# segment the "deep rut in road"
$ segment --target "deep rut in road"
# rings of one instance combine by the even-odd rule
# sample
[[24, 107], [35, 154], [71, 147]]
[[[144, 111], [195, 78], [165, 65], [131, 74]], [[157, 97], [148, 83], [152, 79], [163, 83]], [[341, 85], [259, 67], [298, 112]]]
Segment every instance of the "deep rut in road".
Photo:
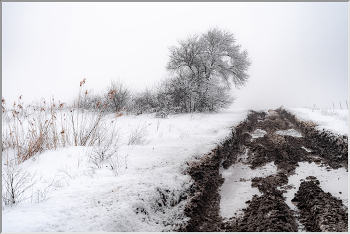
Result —
[[[319, 186], [319, 181], [311, 180], [312, 186], [307, 182], [302, 183], [294, 200], [299, 209], [297, 213], [288, 206], [283, 195], [289, 189], [288, 182], [288, 177], [294, 174], [299, 162], [316, 162], [334, 169], [347, 165], [348, 155], [348, 140], [346, 136], [339, 136], [323, 131], [316, 130], [314, 123], [301, 121], [284, 109], [280, 108], [274, 111], [264, 112], [250, 111], [246, 119], [233, 129], [230, 138], [224, 142], [210, 153], [204, 156], [198, 161], [189, 163], [188, 173], [194, 181], [190, 191], [189, 200], [185, 209], [185, 215], [191, 219], [177, 231], [231, 231], [235, 232], [242, 231], [298, 231], [299, 222], [305, 224], [306, 231], [348, 231], [347, 220], [348, 213], [344, 209], [342, 201], [323, 191]], [[265, 177], [256, 177], [251, 180], [251, 186], [259, 189], [261, 195], [254, 195], [251, 200], [246, 201], [248, 207], [243, 209], [244, 215], [224, 220], [220, 214], [220, 188], [225, 180], [219, 172], [220, 167], [227, 169], [238, 162], [247, 164], [252, 170], [273, 162], [279, 173]], [[328, 201], [327, 210], [320, 209], [315, 213], [315, 207], [323, 206]], [[246, 153], [248, 157], [243, 160], [237, 156]], [[305, 197], [309, 190], [315, 191], [312, 196]], [[319, 215], [323, 211], [327, 215]], [[261, 134], [258, 138], [255, 134]]]

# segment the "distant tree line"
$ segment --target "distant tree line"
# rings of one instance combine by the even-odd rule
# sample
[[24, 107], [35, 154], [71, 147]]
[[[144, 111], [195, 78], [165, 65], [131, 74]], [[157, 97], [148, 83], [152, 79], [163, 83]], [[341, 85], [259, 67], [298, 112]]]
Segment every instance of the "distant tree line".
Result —
[[[87, 109], [94, 108], [105, 99], [108, 103], [107, 111], [114, 112], [125, 112], [134, 114], [155, 113], [159, 117], [165, 117], [170, 114], [211, 111], [217, 111], [230, 105], [235, 99], [231, 93], [232, 84], [237, 88], [242, 87], [248, 81], [249, 75], [246, 73], [250, 65], [248, 54], [246, 50], [241, 51], [240, 45], [236, 45], [236, 41], [232, 33], [217, 28], [213, 28], [200, 35], [194, 35], [190, 36], [184, 40], [180, 40], [178, 46], [169, 47], [170, 54], [170, 58], [166, 67], [169, 72], [170, 76], [166, 78], [151, 88], [147, 88], [141, 92], [132, 92], [130, 88], [126, 86], [125, 82], [121, 80], [112, 80], [105, 93], [98, 95], [85, 95], [85, 98], [75, 99], [75, 103], [79, 99], [79, 106]], [[115, 90], [113, 98], [107, 98], [108, 94], [111, 90]]]

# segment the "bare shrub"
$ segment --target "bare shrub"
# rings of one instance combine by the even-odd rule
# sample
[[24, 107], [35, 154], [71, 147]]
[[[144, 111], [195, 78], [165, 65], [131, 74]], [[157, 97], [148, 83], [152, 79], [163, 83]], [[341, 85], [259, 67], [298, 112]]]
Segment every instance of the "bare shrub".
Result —
[[231, 95], [230, 88], [221, 82], [218, 78], [214, 77], [209, 80], [204, 80], [199, 83], [195, 83], [188, 74], [180, 73], [173, 77], [164, 79], [153, 87], [152, 89], [147, 88], [144, 92], [141, 92], [134, 95], [132, 105], [135, 114], [154, 113], [157, 118], [165, 118], [170, 115], [178, 113], [209, 112], [217, 111], [221, 109], [226, 108], [235, 101], [235, 97]]
[[9, 205], [12, 206], [17, 204], [20, 202], [25, 200], [29, 198], [24, 196], [25, 192], [33, 186], [37, 182], [34, 180], [35, 172], [33, 175], [26, 170], [23, 169], [20, 165], [16, 164], [8, 165], [4, 168], [2, 175], [2, 199], [5, 205]]
[[71, 178], [69, 179], [73, 179], [77, 176], [73, 174], [71, 168], [67, 165], [65, 166], [61, 166], [61, 168], [57, 170], [58, 172], [63, 174], [65, 176]]
[[135, 93], [133, 96], [131, 107], [132, 108], [132, 112], [137, 115], [142, 114], [155, 112], [158, 105], [155, 91], [152, 87], [151, 89], [147, 88], [143, 92]]
[[149, 143], [149, 141], [147, 141], [146, 137], [148, 134], [147, 128], [150, 124], [147, 125], [145, 121], [141, 126], [141, 120], [138, 125], [138, 126], [133, 129], [132, 130], [130, 135], [129, 136], [128, 142], [127, 145], [145, 145]]
[[[85, 78], [80, 84], [79, 94], [77, 99], [77, 103], [73, 103], [73, 107], [70, 111], [69, 115], [70, 123], [70, 130], [73, 136], [74, 142], [73, 144], [76, 146], [80, 145], [83, 146], [87, 145], [89, 140], [93, 140], [93, 139], [101, 121], [104, 116], [105, 111], [108, 105], [107, 100], [102, 103], [98, 102], [94, 108], [100, 113], [96, 116], [95, 114], [88, 116], [84, 109], [80, 109], [80, 100], [85, 99], [88, 94], [87, 89], [81, 97], [81, 92], [85, 83]], [[115, 92], [111, 90], [108, 94], [108, 99], [112, 99]], [[101, 105], [103, 108], [98, 109]]]
[[118, 131], [115, 127], [115, 125], [112, 120], [110, 124], [100, 128], [98, 134], [98, 138], [95, 143], [91, 150], [89, 151], [88, 155], [89, 161], [93, 163], [94, 167], [99, 168], [103, 167], [102, 166], [103, 161], [107, 160], [116, 155], [119, 147], [119, 141], [120, 137]]
[[85, 112], [84, 109], [80, 108], [81, 100], [87, 99], [89, 93], [87, 90], [82, 92], [84, 84], [86, 79], [80, 82], [79, 96], [78, 94], [77, 102], [73, 102], [73, 107], [70, 111], [69, 115], [70, 123], [70, 131], [73, 136], [74, 141], [72, 145], [79, 146], [90, 146], [94, 145], [96, 141], [99, 137], [98, 134], [102, 123], [107, 113], [107, 109], [109, 104], [116, 94], [118, 92], [115, 90], [109, 90], [108, 94], [104, 97], [102, 102], [99, 101], [94, 108], [92, 114], [88, 115], [89, 112]]
[[123, 165], [125, 169], [128, 169], [129, 163], [129, 155], [127, 154], [123, 156], [124, 155], [115, 154], [115, 155], [109, 158], [108, 161], [108, 165], [111, 170], [115, 176], [117, 176], [119, 175], [121, 170], [123, 167]]
[[123, 156], [122, 159], [124, 163], [125, 169], [128, 169], [130, 163], [129, 160], [129, 154], [127, 154]]
[[121, 168], [122, 167], [121, 162], [121, 160], [118, 154], [117, 153], [114, 157], [110, 157], [108, 161], [108, 164], [111, 170], [115, 176], [118, 176]]
[[76, 156], [77, 160], [77, 165], [79, 169], [80, 164], [81, 164], [85, 157], [84, 153], [83, 155], [80, 155], [80, 152], [78, 156]]
[[120, 113], [121, 111], [125, 110], [131, 100], [132, 95], [130, 89], [126, 86], [125, 81], [125, 80], [118, 79], [116, 80], [112, 80], [110, 85], [107, 87], [107, 91], [112, 90], [116, 90], [116, 92], [113, 97], [114, 98], [108, 99], [109, 107], [108, 109], [116, 113]]
[[54, 178], [46, 180], [43, 181], [43, 185], [40, 187], [36, 187], [35, 189], [32, 187], [31, 203], [40, 203], [45, 202], [51, 198], [52, 197], [51, 194], [52, 193], [57, 182], [54, 176]]

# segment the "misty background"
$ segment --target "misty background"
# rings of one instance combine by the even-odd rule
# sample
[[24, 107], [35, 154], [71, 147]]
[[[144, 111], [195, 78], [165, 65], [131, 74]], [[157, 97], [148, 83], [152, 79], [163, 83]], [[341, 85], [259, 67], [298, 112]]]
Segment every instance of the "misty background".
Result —
[[338, 109], [341, 101], [343, 107], [348, 99], [348, 3], [165, 3], [62, 3], [30, 3], [4, 2], [2, 6], [2, 97], [6, 99], [8, 108], [22, 95], [25, 103], [54, 96], [55, 101], [68, 102], [78, 93], [80, 80], [86, 77], [86, 88], [93, 88], [97, 93], [105, 89], [112, 79], [120, 78], [136, 90], [142, 90], [167, 76], [166, 65], [169, 60], [169, 47], [178, 45], [177, 41], [195, 33], [200, 34], [216, 26], [234, 33], [238, 44], [248, 51], [252, 64], [249, 69], [250, 79], [240, 90], [233, 89], [234, 94], [238, 97], [234, 104], [234, 108], [248, 108], [255, 109], [276, 108], [282, 105], [292, 107], [316, 106], [317, 107], [332, 107], [333, 101]]

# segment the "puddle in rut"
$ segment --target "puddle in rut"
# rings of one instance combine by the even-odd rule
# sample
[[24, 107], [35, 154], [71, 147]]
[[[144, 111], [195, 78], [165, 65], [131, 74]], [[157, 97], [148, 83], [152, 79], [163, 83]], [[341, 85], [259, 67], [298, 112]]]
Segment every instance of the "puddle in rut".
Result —
[[240, 162], [233, 165], [226, 170], [220, 167], [220, 173], [225, 180], [224, 184], [221, 186], [220, 191], [221, 198], [220, 205], [220, 210], [222, 218], [228, 218], [236, 216], [242, 215], [243, 213], [242, 209], [248, 206], [245, 202], [252, 199], [252, 196], [256, 194], [260, 196], [261, 194], [257, 188], [251, 188], [251, 179], [257, 177], [266, 177], [277, 173], [277, 168], [273, 162], [267, 164], [261, 167], [257, 168], [253, 170], [249, 168], [249, 166]]
[[334, 196], [342, 199], [344, 205], [348, 208], [348, 174], [345, 168], [333, 169], [327, 171], [326, 167], [319, 167], [315, 162], [310, 163], [306, 162], [299, 162], [299, 167], [297, 167], [294, 175], [289, 176], [288, 180], [288, 184], [292, 184], [293, 188], [286, 191], [288, 192], [283, 194], [286, 198], [286, 202], [292, 210], [296, 210], [296, 206], [291, 201], [298, 190], [301, 182], [309, 176], [315, 176], [320, 182], [320, 186], [326, 193], [329, 192]]
[[283, 135], [287, 135], [295, 137], [302, 137], [302, 134], [298, 131], [292, 128], [293, 129], [284, 130], [280, 130], [275, 132], [276, 134]]
[[254, 140], [252, 139], [261, 138], [259, 137], [264, 137], [265, 133], [266, 135], [267, 133], [265, 130], [257, 129], [252, 133], [249, 134], [252, 136], [251, 142], [252, 141]]

